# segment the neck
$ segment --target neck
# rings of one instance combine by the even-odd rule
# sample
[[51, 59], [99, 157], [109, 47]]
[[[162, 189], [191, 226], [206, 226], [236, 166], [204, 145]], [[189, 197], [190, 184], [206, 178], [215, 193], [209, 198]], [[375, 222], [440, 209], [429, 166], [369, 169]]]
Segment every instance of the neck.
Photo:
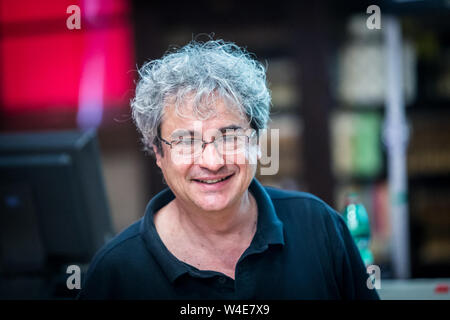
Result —
[[226, 238], [236, 240], [252, 236], [256, 230], [257, 208], [256, 201], [248, 190], [243, 196], [241, 200], [231, 207], [221, 211], [212, 212], [208, 212], [185, 206], [177, 200], [173, 201], [177, 215], [177, 222], [185, 234], [193, 240], [206, 241], [212, 244], [217, 243], [218, 237], [222, 240]]

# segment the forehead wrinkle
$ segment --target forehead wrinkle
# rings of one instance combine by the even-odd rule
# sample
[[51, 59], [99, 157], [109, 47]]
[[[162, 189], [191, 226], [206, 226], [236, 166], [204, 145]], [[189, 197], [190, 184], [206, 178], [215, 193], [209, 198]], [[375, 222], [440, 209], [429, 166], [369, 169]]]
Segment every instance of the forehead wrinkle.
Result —
[[[176, 96], [167, 99], [166, 105], [163, 111], [163, 115], [161, 119], [161, 125], [166, 124], [165, 127], [169, 124], [169, 130], [175, 130], [177, 129], [184, 130], [192, 135], [193, 130], [189, 130], [192, 124], [190, 120], [194, 121], [219, 120], [229, 118], [231, 123], [223, 127], [224, 128], [231, 125], [241, 127], [245, 124], [249, 124], [249, 121], [243, 113], [235, 105], [230, 103], [227, 98], [216, 97], [215, 102], [217, 102], [214, 106], [210, 104], [208, 108], [212, 111], [206, 118], [201, 118], [195, 111], [199, 108], [194, 108], [195, 100], [192, 93], [185, 98], [182, 103], [175, 103]], [[182, 121], [178, 125], [176, 120], [177, 118]], [[178, 128], [172, 129], [174, 124]], [[223, 131], [222, 127], [217, 130]], [[166, 133], [173, 135], [169, 132]]]

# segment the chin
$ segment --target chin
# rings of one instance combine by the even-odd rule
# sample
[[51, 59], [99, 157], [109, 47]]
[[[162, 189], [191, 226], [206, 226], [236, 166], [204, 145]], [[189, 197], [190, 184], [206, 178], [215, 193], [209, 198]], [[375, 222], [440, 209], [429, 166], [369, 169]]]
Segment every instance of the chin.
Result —
[[230, 203], [227, 198], [226, 198], [221, 195], [208, 195], [210, 196], [206, 196], [201, 199], [197, 199], [197, 201], [194, 201], [198, 207], [205, 211], [220, 211], [226, 209], [229, 205]]

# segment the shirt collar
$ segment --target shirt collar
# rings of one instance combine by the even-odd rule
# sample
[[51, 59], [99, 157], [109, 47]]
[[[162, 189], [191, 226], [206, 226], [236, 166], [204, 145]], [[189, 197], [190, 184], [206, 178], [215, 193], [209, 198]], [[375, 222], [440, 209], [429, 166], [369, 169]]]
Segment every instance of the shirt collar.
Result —
[[250, 192], [251, 192], [256, 200], [258, 207], [258, 219], [257, 230], [255, 236], [255, 240], [259, 240], [261, 245], [278, 244], [284, 245], [283, 225], [281, 221], [278, 217], [271, 199], [269, 195], [265, 189], [255, 177], [249, 187]]
[[[169, 280], [173, 282], [181, 275], [190, 271], [189, 266], [175, 257], [165, 246], [158, 234], [155, 226], [153, 217], [156, 212], [176, 197], [168, 187], [155, 196], [151, 200], [147, 206], [144, 217], [141, 222], [140, 231], [146, 245], [149, 250], [166, 274]], [[255, 246], [261, 248], [270, 244], [277, 244], [284, 245], [283, 225], [277, 216], [271, 198], [263, 187], [255, 177], [248, 188], [255, 198], [258, 206], [258, 220], [256, 233], [250, 247]]]

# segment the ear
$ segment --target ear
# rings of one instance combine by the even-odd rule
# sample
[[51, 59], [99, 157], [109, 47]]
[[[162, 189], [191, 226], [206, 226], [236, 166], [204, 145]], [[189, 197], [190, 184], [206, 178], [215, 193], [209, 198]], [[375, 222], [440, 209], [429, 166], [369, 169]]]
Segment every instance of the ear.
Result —
[[161, 169], [161, 157], [162, 157], [160, 152], [155, 145], [152, 146], [156, 159], [156, 163]]

